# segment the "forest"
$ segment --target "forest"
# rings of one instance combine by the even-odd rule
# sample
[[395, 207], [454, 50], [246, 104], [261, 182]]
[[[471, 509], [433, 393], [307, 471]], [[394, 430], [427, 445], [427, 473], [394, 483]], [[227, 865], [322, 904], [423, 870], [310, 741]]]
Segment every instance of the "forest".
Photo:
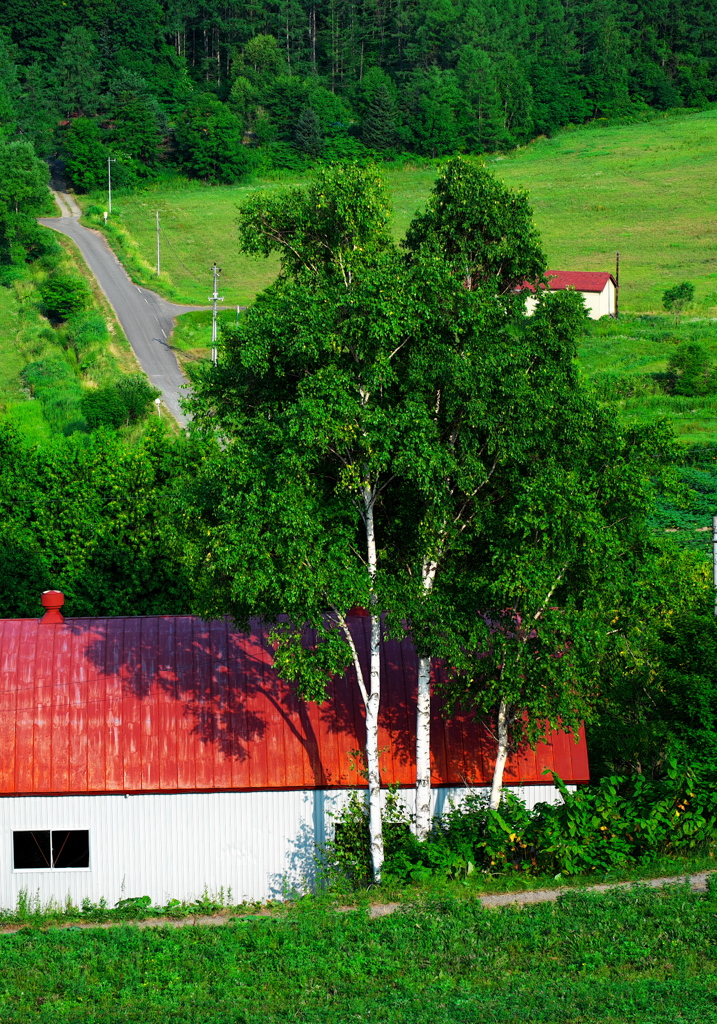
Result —
[[717, 99], [717, 45], [712, 28], [716, 11], [712, 0], [636, 3], [514, 0], [505, 8], [483, 0], [325, 0], [259, 0], [251, 5], [222, 0], [130, 0], [122, 5], [84, 0], [6, 0], [0, 12], [0, 133], [32, 142], [39, 157], [58, 155], [65, 161], [70, 185], [83, 192], [104, 181], [108, 157], [113, 157], [116, 186], [129, 188], [171, 170], [209, 182], [236, 182], [256, 170], [299, 170], [316, 160], [357, 159], [411, 153], [427, 157], [508, 149], [571, 124], [599, 118], [631, 119], [674, 108], [698, 108]]

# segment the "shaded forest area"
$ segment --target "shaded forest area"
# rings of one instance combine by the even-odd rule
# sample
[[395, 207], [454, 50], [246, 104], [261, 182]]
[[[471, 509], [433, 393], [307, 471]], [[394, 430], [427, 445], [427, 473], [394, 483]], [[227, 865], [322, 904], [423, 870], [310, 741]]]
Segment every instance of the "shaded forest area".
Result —
[[595, 118], [643, 116], [656, 109], [698, 107], [717, 99], [717, 41], [714, 0], [627, 3], [514, 0], [500, 8], [486, 0], [258, 0], [250, 5], [224, 0], [129, 0], [122, 4], [76, 0], [6, 0], [0, 11], [0, 29], [6, 36], [0, 54], [0, 133], [32, 141], [39, 155], [63, 154], [73, 186], [89, 190], [105, 180], [107, 156], [115, 157], [115, 185], [125, 188], [169, 170], [208, 181], [235, 182], [254, 170], [298, 170], [317, 159], [348, 159], [408, 152], [427, 157], [507, 148], [567, 125]]

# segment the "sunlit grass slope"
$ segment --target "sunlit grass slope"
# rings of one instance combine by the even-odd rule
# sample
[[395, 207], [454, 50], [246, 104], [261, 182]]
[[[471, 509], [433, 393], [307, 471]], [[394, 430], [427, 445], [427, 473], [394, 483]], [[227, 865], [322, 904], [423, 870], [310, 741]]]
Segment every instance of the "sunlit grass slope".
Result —
[[[698, 306], [705, 310], [717, 304], [717, 110], [658, 119], [634, 125], [577, 129], [535, 142], [512, 153], [489, 158], [488, 164], [506, 183], [529, 191], [551, 267], [572, 270], [613, 270], [616, 250], [621, 252], [621, 306], [626, 312], [660, 311], [662, 293], [667, 286], [685, 279], [695, 282]], [[258, 181], [246, 186], [160, 190], [121, 199], [116, 205], [147, 262], [155, 262], [155, 210], [159, 210], [164, 237], [162, 263], [185, 300], [204, 303], [211, 291], [211, 264], [215, 259], [223, 269], [221, 292], [229, 304], [246, 303], [270, 282], [276, 272], [277, 261], [250, 259], [237, 254], [236, 205], [258, 189], [280, 187], [277, 183]], [[432, 166], [418, 168], [388, 168], [385, 173], [394, 202], [394, 233], [401, 237], [414, 214], [424, 205], [437, 170]]]

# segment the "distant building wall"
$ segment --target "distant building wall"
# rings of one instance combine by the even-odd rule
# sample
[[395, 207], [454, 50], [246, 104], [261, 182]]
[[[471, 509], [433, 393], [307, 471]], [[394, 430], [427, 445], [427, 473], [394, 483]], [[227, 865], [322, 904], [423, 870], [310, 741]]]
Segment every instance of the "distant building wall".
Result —
[[[111, 907], [122, 898], [148, 896], [157, 904], [173, 898], [190, 901], [203, 894], [231, 893], [232, 902], [280, 899], [286, 891], [310, 888], [314, 877], [316, 845], [324, 843], [333, 830], [333, 817], [348, 801], [351, 790], [340, 789], [247, 792], [78, 796], [0, 796], [0, 908], [15, 908], [21, 890], [39, 899], [44, 907], [51, 901], [64, 903], [68, 895], [77, 906], [85, 897], [96, 903], [103, 897]], [[13, 870], [13, 831], [52, 830], [89, 830], [90, 862], [89, 868]], [[446, 786], [433, 789], [433, 810], [440, 814], [472, 792], [487, 794], [487, 789], [473, 790]], [[535, 785], [510, 787], [532, 807], [540, 801], [557, 802], [560, 798], [554, 785]], [[400, 792], [409, 811], [413, 808], [415, 791], [409, 788]]]
[[[594, 319], [599, 319], [604, 316], [615, 314], [615, 286], [610, 279], [601, 292], [585, 291], [581, 292], [589, 318]], [[533, 294], [527, 294], [525, 310], [527, 316], [533, 315], [537, 300]]]

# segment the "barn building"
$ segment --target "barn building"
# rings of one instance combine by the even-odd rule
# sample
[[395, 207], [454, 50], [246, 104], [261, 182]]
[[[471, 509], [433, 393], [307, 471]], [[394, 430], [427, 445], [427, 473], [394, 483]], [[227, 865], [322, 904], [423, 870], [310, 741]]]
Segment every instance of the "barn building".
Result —
[[[310, 883], [316, 843], [326, 840], [335, 813], [361, 783], [351, 753], [364, 745], [363, 709], [351, 673], [331, 686], [331, 700], [320, 706], [301, 702], [276, 673], [266, 629], [258, 622], [246, 635], [226, 621], [207, 623], [190, 616], [62, 619], [62, 594], [44, 593], [45, 618], [0, 621], [0, 907], [14, 907], [21, 890], [38, 895], [42, 902], [105, 898], [110, 906], [122, 898], [148, 895], [157, 903], [231, 891], [232, 900], [264, 900]], [[383, 782], [400, 784], [410, 808], [415, 780], [414, 754], [417, 659], [409, 642], [384, 643], [383, 710], [380, 741]], [[432, 774], [435, 812], [489, 782], [494, 756], [492, 740], [467, 716], [444, 720], [435, 701], [432, 720]], [[510, 762], [506, 779], [532, 804], [557, 797], [542, 771], [552, 767], [571, 785], [589, 780], [585, 740], [554, 732], [535, 752], [524, 751]], [[367, 656], [369, 619], [355, 615], [350, 622], [362, 659]]]
[[[617, 311], [617, 286], [615, 278], [610, 272], [573, 272], [548, 270], [546, 274], [551, 292], [571, 288], [582, 294], [588, 315], [592, 319], [599, 319], [604, 316], [615, 316]], [[528, 296], [526, 302], [526, 314], [531, 315], [535, 308], [536, 301], [534, 297]], [[524, 290], [534, 292], [534, 287], [526, 282]]]

